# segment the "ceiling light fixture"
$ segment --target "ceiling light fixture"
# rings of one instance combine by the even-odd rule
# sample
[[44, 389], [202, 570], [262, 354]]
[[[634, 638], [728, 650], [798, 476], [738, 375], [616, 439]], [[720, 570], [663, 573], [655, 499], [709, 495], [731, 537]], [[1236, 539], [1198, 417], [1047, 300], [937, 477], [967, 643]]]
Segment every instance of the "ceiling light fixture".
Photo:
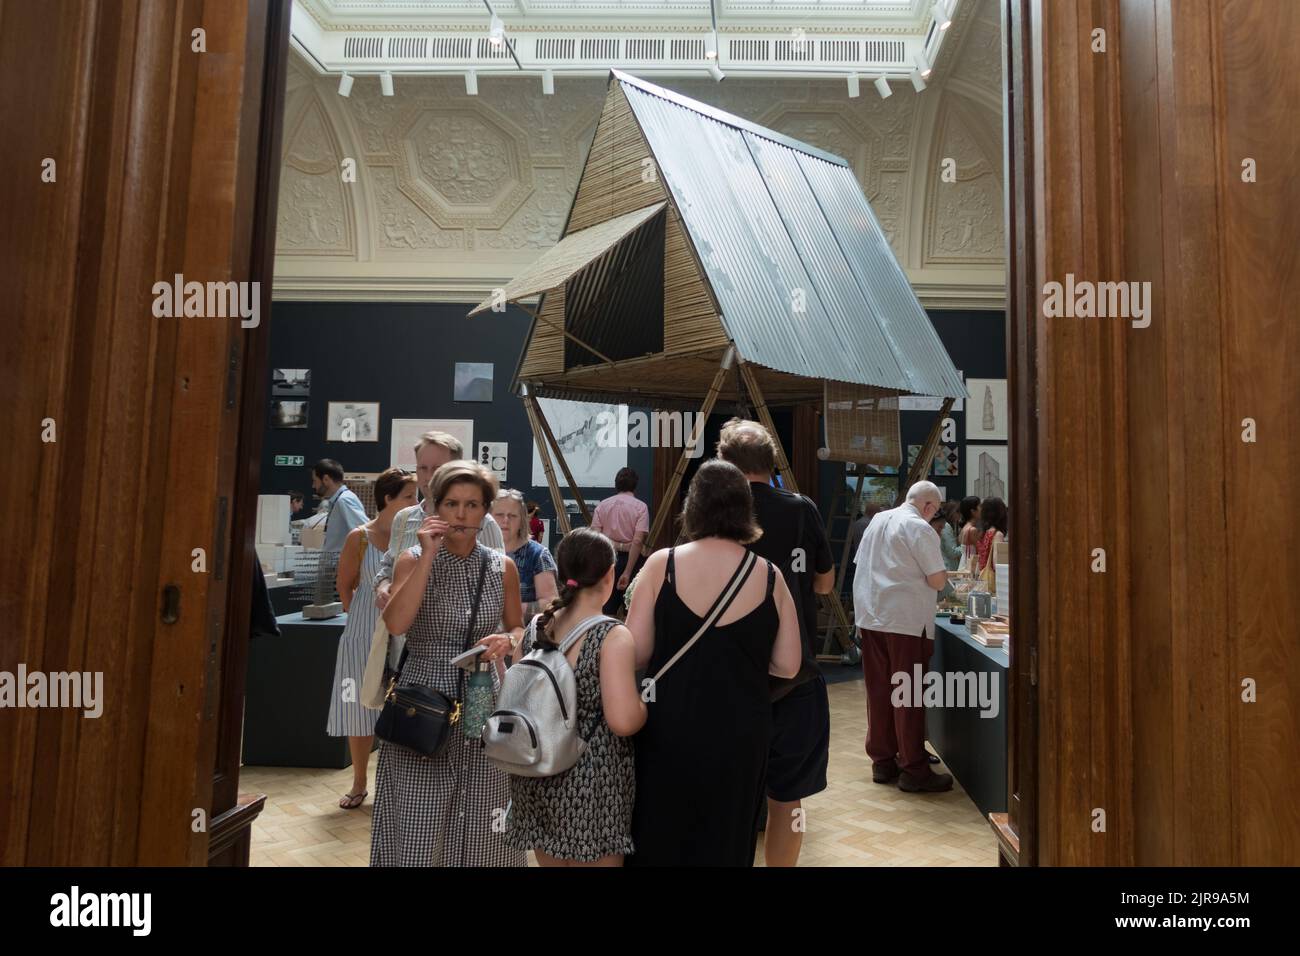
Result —
[[949, 0], [935, 0], [932, 10], [933, 14], [938, 30], [943, 31], [948, 29], [952, 24], [952, 19]]
[[858, 98], [860, 94], [860, 82], [857, 74], [849, 74], [847, 78], [848, 94], [849, 98]]
[[881, 99], [885, 99], [892, 95], [892, 91], [883, 73], [873, 82], [879, 94]]
[[498, 46], [502, 45], [505, 39], [503, 21], [493, 12], [490, 21], [489, 40], [493, 45]]
[[922, 78], [928, 78], [932, 72], [932, 68], [922, 51], [917, 51], [914, 55], [914, 59], [919, 73]]
[[708, 68], [709, 73], [715, 81], [720, 82], [725, 79], [725, 75], [716, 62], [710, 62]]
[[343, 97], [348, 97], [352, 89], [354, 78], [349, 74], [345, 72], [341, 76], [339, 84], [338, 94]]
[[478, 95], [478, 84], [476, 71], [472, 70], [468, 70], [465, 75], [465, 81], [466, 93], [471, 96]]
[[386, 71], [380, 74], [381, 88], [382, 96], [390, 97], [394, 95], [393, 80], [391, 72]]
[[542, 75], [542, 86], [544, 95], [554, 95], [555, 90], [554, 73], [552, 69], [546, 69]]
[[925, 90], [927, 84], [918, 71], [913, 70], [910, 75], [911, 82], [916, 92], [920, 92]]

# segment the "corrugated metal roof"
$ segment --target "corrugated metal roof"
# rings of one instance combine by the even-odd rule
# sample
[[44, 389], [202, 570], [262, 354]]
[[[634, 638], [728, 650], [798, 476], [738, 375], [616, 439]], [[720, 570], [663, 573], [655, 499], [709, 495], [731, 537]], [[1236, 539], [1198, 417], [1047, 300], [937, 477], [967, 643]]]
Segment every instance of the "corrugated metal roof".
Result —
[[965, 397], [965, 387], [900, 267], [853, 174], [844, 160], [615, 70], [680, 214], [721, 308], [723, 323], [743, 358], [791, 374], [871, 385], [923, 395]]
[[[562, 285], [578, 272], [615, 247], [618, 243], [664, 208], [667, 204], [661, 201], [618, 217], [602, 222], [566, 236], [536, 259], [531, 265], [508, 283], [504, 290], [505, 301], [515, 301], [550, 290]], [[489, 297], [469, 312], [470, 317], [492, 308], [493, 299]]]

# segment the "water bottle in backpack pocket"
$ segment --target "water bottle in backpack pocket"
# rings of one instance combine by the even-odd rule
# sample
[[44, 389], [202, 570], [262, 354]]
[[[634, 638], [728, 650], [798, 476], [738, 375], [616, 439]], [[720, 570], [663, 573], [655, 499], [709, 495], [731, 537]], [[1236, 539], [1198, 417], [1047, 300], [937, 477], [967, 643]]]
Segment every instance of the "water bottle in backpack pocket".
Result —
[[482, 734], [484, 756], [497, 768], [507, 773], [528, 777], [544, 777], [559, 774], [574, 766], [585, 750], [586, 742], [579, 735], [577, 678], [565, 654], [590, 628], [606, 620], [617, 621], [602, 614], [590, 617], [578, 623], [560, 645], [537, 646], [535, 617], [528, 627], [535, 649], [507, 670], [498, 692], [496, 710], [490, 715]]

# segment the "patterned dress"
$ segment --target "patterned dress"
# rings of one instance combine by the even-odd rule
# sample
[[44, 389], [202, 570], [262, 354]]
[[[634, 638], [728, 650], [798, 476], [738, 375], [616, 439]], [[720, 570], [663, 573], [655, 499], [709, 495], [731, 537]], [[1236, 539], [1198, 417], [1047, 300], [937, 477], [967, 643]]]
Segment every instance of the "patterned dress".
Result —
[[[505, 845], [501, 833], [509, 802], [509, 778], [483, 758], [481, 741], [464, 739], [459, 722], [452, 727], [446, 748], [430, 761], [402, 748], [380, 743], [372, 829], [371, 866], [526, 866], [526, 854]], [[461, 670], [449, 662], [462, 652], [482, 556], [489, 556], [480, 608], [475, 618], [472, 642], [498, 631], [503, 603], [503, 555], [479, 544], [466, 558], [457, 556], [442, 548], [434, 558], [422, 602], [407, 635], [408, 654], [401, 682], [430, 685], [454, 700], [459, 695]], [[422, 547], [410, 549], [418, 559]], [[494, 689], [499, 683], [493, 668]]]
[[609, 854], [629, 855], [633, 850], [631, 826], [635, 792], [635, 774], [632, 739], [616, 736], [604, 719], [599, 677], [599, 654], [605, 638], [617, 622], [603, 622], [587, 631], [576, 661], [579, 732], [588, 745], [578, 762], [566, 772], [550, 777], [511, 776], [512, 807], [507, 818], [506, 843], [521, 850], [534, 849], [560, 859], [591, 863]]
[[358, 585], [348, 611], [346, 625], [339, 643], [327, 725], [327, 734], [331, 736], [368, 736], [373, 734], [379, 711], [365, 707], [360, 701], [360, 691], [378, 613], [374, 601], [374, 577], [379, 568], [384, 552], [374, 547], [363, 529], [362, 538], [363, 554]]

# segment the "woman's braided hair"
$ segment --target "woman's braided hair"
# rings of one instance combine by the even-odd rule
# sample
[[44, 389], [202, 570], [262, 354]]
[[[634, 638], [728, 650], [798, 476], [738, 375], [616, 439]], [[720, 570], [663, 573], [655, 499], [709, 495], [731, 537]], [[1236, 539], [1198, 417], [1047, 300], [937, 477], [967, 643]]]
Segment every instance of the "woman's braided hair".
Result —
[[603, 534], [589, 528], [578, 528], [565, 535], [556, 550], [558, 595], [542, 614], [535, 635], [538, 642], [550, 646], [555, 645], [548, 632], [556, 612], [568, 606], [582, 589], [598, 584], [614, 563], [616, 555], [612, 542]]

